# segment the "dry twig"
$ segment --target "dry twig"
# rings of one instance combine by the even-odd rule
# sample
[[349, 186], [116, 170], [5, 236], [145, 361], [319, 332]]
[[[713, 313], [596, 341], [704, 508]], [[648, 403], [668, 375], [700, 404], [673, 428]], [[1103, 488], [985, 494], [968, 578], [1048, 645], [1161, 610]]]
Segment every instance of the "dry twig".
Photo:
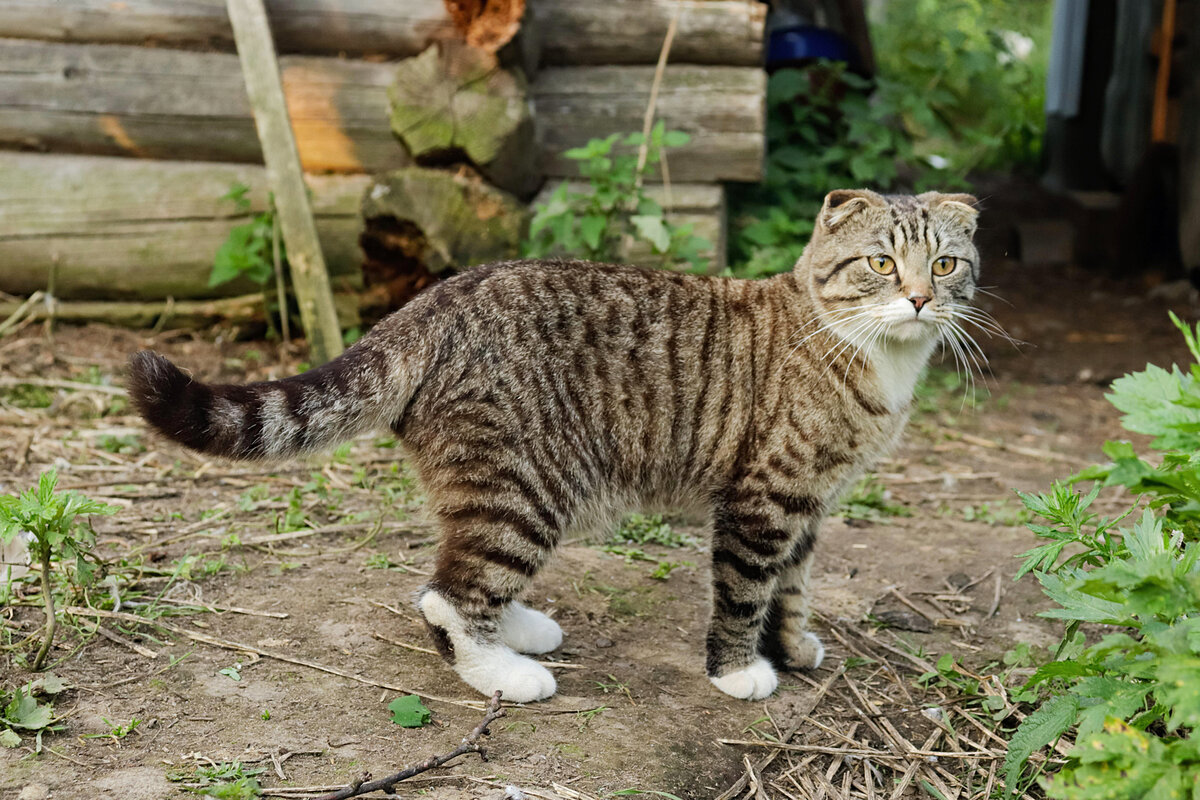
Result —
[[488, 733], [488, 726], [496, 719], [505, 716], [505, 711], [501, 706], [501, 692], [497, 691], [488, 701], [484, 718], [462, 741], [455, 749], [445, 754], [431, 757], [387, 777], [376, 780], [369, 780], [369, 774], [340, 790], [319, 796], [316, 800], [343, 800], [377, 791], [384, 791], [391, 795], [394, 790], [394, 784], [440, 766], [464, 754], [476, 752], [486, 761], [486, 751], [478, 739]]

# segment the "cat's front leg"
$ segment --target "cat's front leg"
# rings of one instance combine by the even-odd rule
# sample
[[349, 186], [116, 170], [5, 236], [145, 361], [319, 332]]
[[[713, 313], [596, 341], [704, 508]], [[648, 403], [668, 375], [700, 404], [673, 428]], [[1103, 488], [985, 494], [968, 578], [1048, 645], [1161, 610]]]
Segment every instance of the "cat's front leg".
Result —
[[774, 692], [778, 682], [773, 665], [759, 648], [781, 574], [812, 548], [812, 533], [820, 513], [820, 503], [816, 498], [765, 491], [759, 493], [743, 488], [720, 499], [714, 513], [713, 568], [713, 614], [707, 642], [707, 672], [713, 684], [723, 692], [744, 699], [760, 699]]
[[[784, 565], [776, 583], [774, 600], [763, 635], [761, 646], [762, 653], [781, 669], [814, 669], [820, 666], [825, 656], [824, 647], [819, 638], [808, 629], [809, 618], [810, 572], [814, 549], [808, 545], [793, 552], [791, 562]], [[816, 542], [816, 525], [806, 536], [808, 542]]]

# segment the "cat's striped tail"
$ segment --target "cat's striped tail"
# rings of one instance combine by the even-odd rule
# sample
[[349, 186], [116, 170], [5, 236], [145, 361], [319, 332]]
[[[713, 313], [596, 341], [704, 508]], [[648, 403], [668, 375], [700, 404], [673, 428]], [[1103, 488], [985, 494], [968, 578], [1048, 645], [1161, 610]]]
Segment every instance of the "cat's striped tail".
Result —
[[386, 430], [399, 418], [421, 379], [425, 366], [410, 354], [390, 353], [363, 340], [331, 362], [299, 375], [280, 380], [239, 385], [199, 383], [158, 353], [141, 350], [130, 357], [129, 393], [138, 411], [156, 430], [184, 446], [206, 454], [246, 460], [274, 460], [323, 450], [366, 432]]

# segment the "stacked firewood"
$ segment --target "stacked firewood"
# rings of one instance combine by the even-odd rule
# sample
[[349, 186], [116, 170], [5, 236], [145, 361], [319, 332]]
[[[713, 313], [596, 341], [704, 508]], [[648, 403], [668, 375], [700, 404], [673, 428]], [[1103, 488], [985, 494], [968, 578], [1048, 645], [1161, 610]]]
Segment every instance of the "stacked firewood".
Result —
[[[692, 138], [669, 155], [676, 219], [694, 222], [723, 256], [724, 181], [758, 181], [763, 160], [765, 77], [760, 68], [764, 6], [752, 0], [604, 0], [383, 0], [268, 0], [289, 108], [328, 264], [338, 289], [363, 293], [364, 280], [380, 302], [394, 302], [421, 279], [515, 253], [537, 190], [578, 173], [561, 152], [595, 137], [640, 130], [665, 32], [676, 13], [678, 30], [658, 95], [656, 116]], [[222, 197], [236, 181], [251, 186], [252, 211], [265, 209], [267, 196], [258, 141], [223, 0], [0, 0], [0, 261], [0, 291], [23, 296], [51, 285], [58, 299], [160, 301], [232, 296], [254, 290], [245, 280], [208, 287], [213, 254], [242, 212]]]

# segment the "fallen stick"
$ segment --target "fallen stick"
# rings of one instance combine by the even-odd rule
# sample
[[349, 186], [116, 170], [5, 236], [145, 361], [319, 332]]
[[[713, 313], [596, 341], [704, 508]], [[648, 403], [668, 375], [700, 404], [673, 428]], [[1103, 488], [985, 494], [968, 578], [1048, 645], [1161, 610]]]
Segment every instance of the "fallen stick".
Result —
[[389, 794], [394, 794], [394, 784], [419, 774], [438, 767], [464, 754], [473, 752], [479, 753], [482, 759], [486, 761], [486, 749], [478, 742], [480, 738], [488, 733], [488, 726], [495, 720], [506, 715], [501, 705], [501, 691], [496, 691], [486, 705], [484, 718], [462, 741], [455, 749], [448, 753], [431, 757], [389, 776], [373, 781], [366, 775], [343, 789], [320, 796], [314, 800], [341, 800], [382, 790]]
[[102, 393], [117, 396], [126, 396], [127, 392], [121, 387], [57, 379], [30, 377], [20, 378], [0, 377], [0, 388], [13, 388], [24, 385], [46, 388], [56, 388], [88, 392]]
[[1015, 445], [996, 440], [989, 439], [964, 432], [942, 428], [938, 430], [950, 441], [959, 441], [963, 443], [985, 448], [998, 450], [1028, 457], [1056, 461], [1073, 465], [1078, 465], [1082, 463], [1081, 459], [1065, 456], [1051, 451]]
[[365, 684], [406, 694], [415, 694], [424, 698], [479, 710], [480, 702], [457, 700], [438, 696], [366, 678], [347, 671], [310, 661], [265, 650], [252, 645], [224, 640], [165, 622], [160, 619], [150, 620], [138, 615], [72, 606], [62, 610], [66, 613], [81, 616], [103, 617], [160, 627], [198, 642], [230, 650], [255, 654], [263, 657], [307, 667]]

